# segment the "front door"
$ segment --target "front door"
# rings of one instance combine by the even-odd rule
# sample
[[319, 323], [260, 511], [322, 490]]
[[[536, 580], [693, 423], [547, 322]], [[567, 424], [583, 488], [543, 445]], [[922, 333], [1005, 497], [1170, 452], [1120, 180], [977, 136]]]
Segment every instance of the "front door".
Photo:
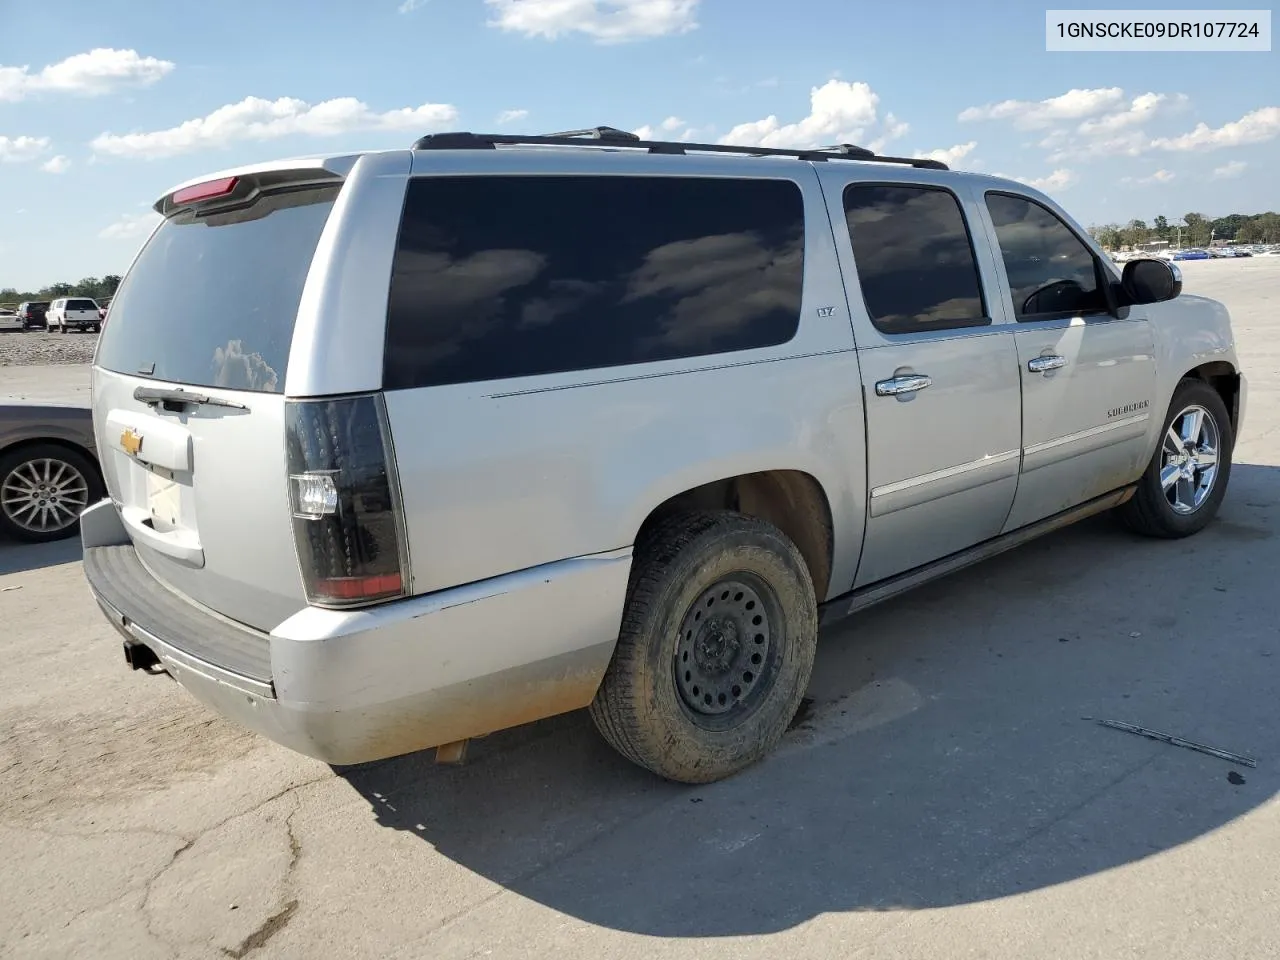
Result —
[[[855, 586], [862, 586], [930, 562], [999, 534], [1014, 498], [1020, 453], [1020, 404], [1017, 359], [1010, 325], [993, 321], [962, 201], [945, 186], [924, 182], [855, 182], [828, 191], [832, 204], [843, 201], [832, 217], [844, 216], [852, 256], [844, 267], [865, 399], [869, 501], [865, 540]], [[980, 259], [988, 273], [995, 266], [989, 258]]]
[[1153, 334], [1144, 307], [1131, 307], [1123, 320], [1111, 312], [1102, 284], [1111, 279], [1092, 251], [1056, 213], [1032, 199], [1011, 193], [989, 192], [984, 199], [998, 242], [1007, 279], [1001, 286], [1017, 324], [1016, 341], [1023, 396], [1023, 462], [1017, 492], [1005, 529], [1012, 530], [1054, 514], [1133, 481], [1144, 470], [1151, 417], [1162, 418], [1164, 411], [1153, 408], [1156, 384]]

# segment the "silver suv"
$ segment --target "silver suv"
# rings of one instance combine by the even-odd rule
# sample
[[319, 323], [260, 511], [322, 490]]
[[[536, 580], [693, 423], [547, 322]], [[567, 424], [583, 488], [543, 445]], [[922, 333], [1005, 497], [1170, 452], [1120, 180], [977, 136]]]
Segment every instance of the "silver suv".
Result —
[[1180, 538], [1204, 528], [1222, 502], [1247, 394], [1226, 309], [1184, 294], [1175, 265], [1139, 259], [1119, 270], [1055, 202], [1022, 184], [849, 147], [795, 151], [652, 142], [600, 128], [542, 137], [431, 135], [404, 150], [258, 164], [185, 183], [156, 202], [162, 218], [117, 293], [92, 369], [95, 429], [109, 496], [83, 514], [84, 570], [133, 667], [159, 666], [212, 708], [298, 751], [342, 765], [438, 746], [455, 757], [470, 737], [586, 706], [606, 739], [628, 758], [671, 780], [706, 783], [762, 758], [786, 731], [810, 680], [819, 625], [1086, 516], [1113, 509], [1139, 533]]

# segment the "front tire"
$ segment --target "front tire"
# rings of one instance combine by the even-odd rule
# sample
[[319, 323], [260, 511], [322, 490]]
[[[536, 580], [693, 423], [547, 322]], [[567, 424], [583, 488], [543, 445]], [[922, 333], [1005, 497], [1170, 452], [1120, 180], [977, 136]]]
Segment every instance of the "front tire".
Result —
[[1132, 531], [1148, 536], [1170, 539], [1192, 536], [1210, 523], [1219, 509], [1229, 481], [1235, 437], [1227, 408], [1217, 391], [1203, 381], [1186, 379], [1177, 387], [1163, 424], [1159, 445], [1138, 484], [1136, 494], [1117, 511], [1120, 518]]
[[601, 734], [621, 755], [669, 780], [692, 784], [716, 781], [736, 773], [765, 756], [781, 739], [798, 708], [812, 673], [817, 637], [817, 603], [809, 569], [795, 545], [772, 524], [728, 511], [685, 514], [664, 522], [638, 545], [618, 645], [589, 713]]

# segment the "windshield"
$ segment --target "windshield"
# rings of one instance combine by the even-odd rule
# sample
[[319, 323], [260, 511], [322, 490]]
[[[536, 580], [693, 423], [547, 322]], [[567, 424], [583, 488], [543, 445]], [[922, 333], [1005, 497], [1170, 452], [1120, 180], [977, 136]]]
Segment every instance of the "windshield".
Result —
[[97, 363], [115, 372], [193, 385], [278, 393], [283, 392], [285, 368], [302, 291], [319, 239], [339, 189], [336, 185], [269, 193], [247, 208], [199, 217], [187, 210], [166, 220], [147, 243], [112, 302], [111, 322], [104, 327]]

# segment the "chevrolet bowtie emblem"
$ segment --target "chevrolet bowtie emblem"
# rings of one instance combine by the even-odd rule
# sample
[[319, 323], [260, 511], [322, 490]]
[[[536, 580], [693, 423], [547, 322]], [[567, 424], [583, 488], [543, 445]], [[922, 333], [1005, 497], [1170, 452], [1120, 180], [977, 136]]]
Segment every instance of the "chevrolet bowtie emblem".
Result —
[[127, 428], [121, 433], [120, 442], [123, 449], [132, 456], [136, 456], [142, 448], [143, 441], [143, 437], [131, 428]]

